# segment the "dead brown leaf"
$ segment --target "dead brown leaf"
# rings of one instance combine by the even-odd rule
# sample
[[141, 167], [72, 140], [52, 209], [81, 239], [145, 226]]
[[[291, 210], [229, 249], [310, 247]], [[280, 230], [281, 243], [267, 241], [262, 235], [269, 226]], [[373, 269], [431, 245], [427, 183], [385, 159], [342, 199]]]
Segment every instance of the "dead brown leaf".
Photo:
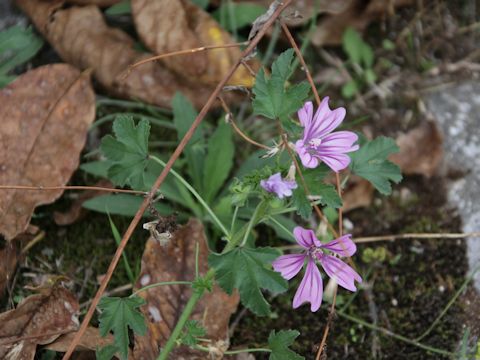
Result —
[[345, 8], [340, 12], [334, 13], [321, 19], [317, 26], [316, 30], [312, 37], [312, 43], [317, 46], [332, 45], [337, 45], [342, 43], [342, 36], [346, 28], [352, 27], [359, 31], [363, 31], [373, 20], [387, 16], [392, 16], [397, 8], [414, 4], [414, 0], [351, 0]]
[[442, 135], [433, 121], [425, 121], [417, 127], [406, 133], [399, 136], [396, 141], [398, 146], [400, 147], [400, 151], [390, 157], [390, 160], [398, 165], [404, 174], [410, 175], [414, 174], [429, 177], [433, 176], [438, 168], [443, 158], [443, 140]]
[[133, 98], [164, 107], [170, 107], [172, 98], [177, 91], [181, 92], [191, 100], [196, 107], [201, 107], [206, 101], [212, 88], [201, 84], [195, 79], [187, 80], [174, 74], [159, 63], [149, 62], [134, 69], [126, 79], [122, 76], [131, 64], [152, 56], [152, 54], [141, 52], [134, 49], [135, 42], [124, 31], [107, 26], [99, 9], [94, 5], [81, 7], [74, 6], [64, 8], [64, 1], [17, 0], [18, 4], [64, 60], [82, 69], [92, 69], [95, 77], [104, 88], [109, 92], [120, 97]]
[[373, 186], [366, 180], [355, 176], [352, 176], [346, 189], [343, 195], [343, 206], [342, 208], [344, 212], [347, 212], [355, 209], [369, 206], [371, 203], [373, 198], [374, 190]]
[[[89, 73], [80, 73], [77, 69], [65, 64], [54, 64], [41, 67], [28, 72], [9, 85], [0, 92], [0, 117], [3, 121], [0, 131], [0, 184], [37, 186], [39, 185], [62, 186], [66, 184], [72, 173], [78, 166], [80, 152], [85, 144], [88, 127], [95, 118], [95, 96], [90, 83]], [[25, 230], [36, 206], [53, 202], [62, 194], [62, 190], [43, 191], [1, 190], [0, 195], [0, 233], [10, 240]]]
[[[80, 341], [74, 351], [94, 351], [98, 348], [100, 348], [113, 343], [114, 342], [114, 338], [112, 334], [108, 334], [104, 337], [100, 336], [99, 330], [97, 328], [89, 326], [84, 333]], [[53, 351], [60, 352], [66, 352], [69, 346], [76, 334], [76, 332], [72, 332], [67, 334], [62, 335], [52, 343], [48, 344], [45, 348]]]
[[[195, 273], [195, 245], [199, 245], [199, 272], [204, 275], [207, 271], [207, 262], [208, 250], [203, 226], [198, 220], [194, 219], [176, 231], [170, 243], [166, 246], [161, 246], [159, 242], [151, 237], [147, 242], [142, 260], [142, 272], [137, 283], [136, 288], [159, 282], [179, 280], [193, 280]], [[148, 302], [141, 308], [147, 319], [148, 329], [147, 335], [141, 337], [135, 336], [134, 359], [153, 359], [157, 357], [159, 348], [165, 344], [191, 294], [191, 287], [183, 285], [165, 286], [152, 288], [139, 294]], [[206, 294], [198, 304], [191, 318], [199, 321], [204, 327], [207, 333], [206, 337], [210, 339], [215, 343], [228, 342], [228, 325], [231, 314], [236, 310], [239, 300], [238, 295], [230, 296], [223, 292], [219, 287], [215, 286], [212, 292]], [[172, 353], [172, 359], [210, 359], [209, 355], [204, 352], [195, 351], [183, 346], [175, 349]]]
[[63, 334], [76, 330], [79, 324], [77, 316], [79, 305], [76, 299], [69, 291], [62, 287], [55, 286], [50, 288], [42, 290], [42, 293], [30, 296], [23, 301], [16, 309], [0, 314], [0, 358], [11, 360], [29, 360], [34, 358], [37, 345], [42, 345], [50, 343]]
[[[106, 193], [102, 191], [92, 190], [84, 191], [75, 199], [70, 207], [67, 211], [63, 212], [56, 211], [53, 213], [53, 217], [56, 224], [62, 226], [69, 225], [74, 223], [83, 217], [88, 211], [83, 207], [83, 203], [88, 200]], [[113, 184], [109, 181], [105, 179], [99, 181], [92, 186], [101, 187], [105, 187], [114, 188]]]
[[20, 253], [16, 243], [12, 241], [6, 243], [4, 248], [0, 250], [0, 298], [1, 298], [11, 278], [15, 271], [18, 261], [20, 257]]
[[[228, 32], [221, 28], [219, 24], [205, 11], [187, 0], [132, 0], [132, 13], [138, 34], [147, 47], [157, 54], [161, 54], [205, 46], [215, 46], [234, 43], [235, 42]], [[240, 48], [232, 47], [167, 58], [162, 60], [163, 64], [185, 78], [192, 77], [205, 84], [215, 85], [225, 76], [234, 63], [241, 55]], [[239, 67], [227, 84], [230, 85], [238, 85], [252, 87], [254, 79], [244, 67]]]

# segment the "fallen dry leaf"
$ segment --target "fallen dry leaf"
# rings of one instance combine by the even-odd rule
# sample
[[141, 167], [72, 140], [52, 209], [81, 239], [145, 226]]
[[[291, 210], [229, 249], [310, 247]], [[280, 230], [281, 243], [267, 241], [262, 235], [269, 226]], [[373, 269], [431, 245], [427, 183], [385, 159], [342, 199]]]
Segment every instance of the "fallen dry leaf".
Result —
[[[159, 242], [151, 237], [147, 242], [142, 259], [142, 270], [136, 288], [159, 282], [179, 280], [193, 280], [195, 273], [195, 245], [199, 243], [199, 268], [200, 274], [205, 274], [208, 268], [207, 263], [208, 250], [203, 225], [196, 219], [190, 221], [175, 232], [171, 242], [166, 246], [161, 246]], [[147, 319], [148, 329], [147, 335], [141, 337], [135, 336], [134, 358], [147, 360], [156, 358], [158, 354], [158, 349], [165, 344], [191, 294], [191, 287], [183, 285], [155, 287], [139, 294], [148, 302], [141, 308]], [[207, 333], [205, 337], [215, 342], [228, 342], [228, 325], [231, 314], [235, 312], [239, 300], [238, 295], [229, 296], [216, 285], [211, 293], [206, 293], [195, 309], [191, 318], [199, 321], [204, 327]], [[175, 349], [171, 354], [171, 359], [210, 359], [208, 353], [191, 350], [187, 347], [183, 346]]]
[[13, 276], [17, 267], [17, 263], [23, 260], [23, 256], [24, 254], [32, 244], [31, 242], [37, 240], [39, 234], [41, 236], [39, 228], [30, 224], [24, 232], [11, 241], [5, 243], [3, 248], [0, 251], [0, 298], [2, 297], [4, 292]]
[[104, 7], [111, 6], [115, 4], [119, 3], [123, 0], [68, 0], [68, 4], [69, 3], [80, 5], [95, 5], [99, 7]]
[[[161, 54], [205, 46], [214, 46], [235, 43], [234, 39], [205, 11], [187, 0], [132, 0], [132, 14], [139, 36], [149, 49], [157, 54]], [[232, 66], [241, 55], [241, 50], [237, 47], [218, 49], [186, 55], [166, 58], [161, 61], [178, 74], [187, 78], [194, 77], [203, 83], [214, 85], [224, 77]], [[252, 87], [254, 79], [244, 66], [238, 68], [227, 84]], [[257, 61], [253, 67], [258, 67]]]
[[[134, 49], [135, 42], [124, 31], [107, 26], [101, 12], [96, 6], [73, 7], [64, 7], [64, 1], [16, 0], [19, 5], [64, 60], [82, 69], [92, 69], [94, 76], [107, 91], [117, 96], [136, 99], [164, 107], [170, 107], [173, 96], [179, 91], [189, 98], [196, 107], [202, 107], [210, 94], [212, 88], [201, 84], [195, 79], [187, 80], [177, 76], [160, 64], [155, 62], [149, 62], [136, 68], [125, 79], [123, 75], [130, 65], [154, 55], [148, 53], [140, 52]], [[227, 94], [227, 99], [232, 95]]]
[[332, 45], [337, 45], [342, 43], [342, 36], [347, 27], [352, 27], [359, 31], [363, 31], [373, 20], [389, 15], [393, 15], [396, 8], [414, 4], [414, 0], [351, 0], [346, 7], [343, 8], [343, 11], [326, 16], [320, 20], [312, 37], [312, 43], [317, 46]]
[[346, 189], [342, 197], [343, 199], [343, 204], [342, 211], [347, 212], [359, 208], [366, 207], [370, 205], [373, 199], [374, 189], [372, 185], [366, 180], [356, 176], [352, 176]]
[[16, 309], [0, 314], [0, 358], [11, 360], [29, 360], [34, 358], [37, 345], [42, 345], [50, 343], [63, 334], [76, 330], [79, 324], [77, 316], [79, 305], [76, 299], [69, 291], [62, 287], [55, 286], [50, 288], [42, 290], [42, 293], [30, 296], [23, 301]]
[[0, 299], [3, 295], [3, 294], [15, 271], [20, 255], [19, 249], [14, 241], [6, 243], [4, 248], [0, 250]]
[[[100, 336], [98, 328], [93, 327], [89, 326], [84, 333], [78, 344], [75, 349], [75, 351], [94, 351], [98, 348], [100, 348], [113, 343], [114, 342], [114, 338], [112, 334], [108, 334], [104, 337]], [[77, 332], [72, 332], [67, 334], [62, 335], [57, 339], [53, 342], [45, 346], [45, 348], [56, 352], [66, 352], [70, 344], [75, 336]]]
[[[91, 86], [89, 73], [82, 73], [68, 64], [54, 64], [41, 67], [28, 72], [0, 91], [0, 117], [3, 121], [0, 131], [0, 184], [4, 185], [53, 186], [64, 186], [79, 163], [79, 155], [85, 143], [87, 131], [95, 116], [95, 96]], [[43, 191], [1, 190], [0, 195], [0, 232], [8, 241], [26, 229], [36, 206], [53, 202], [62, 194], [62, 190]]]
[[[91, 190], [87, 190], [82, 192], [73, 202], [69, 209], [67, 211], [63, 212], [56, 211], [53, 213], [53, 217], [56, 224], [62, 226], [69, 225], [74, 223], [83, 217], [88, 211], [83, 207], [83, 203], [88, 200], [98, 196], [104, 195], [106, 193], [103, 191]], [[92, 186], [103, 187], [107, 187], [112, 188], [114, 187], [112, 183], [106, 179], [102, 179]]]
[[439, 130], [433, 121], [426, 121], [415, 128], [406, 133], [399, 136], [396, 141], [400, 149], [398, 153], [391, 155], [390, 160], [398, 165], [404, 174], [410, 175], [414, 174], [429, 177], [435, 174], [443, 158], [443, 138]]

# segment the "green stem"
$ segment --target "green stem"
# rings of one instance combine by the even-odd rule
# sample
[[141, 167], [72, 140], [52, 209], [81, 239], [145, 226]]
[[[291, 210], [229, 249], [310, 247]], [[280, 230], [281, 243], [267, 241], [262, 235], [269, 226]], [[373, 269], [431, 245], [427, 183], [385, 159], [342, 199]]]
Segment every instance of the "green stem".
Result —
[[252, 217], [249, 222], [241, 243], [240, 246], [244, 246], [246, 243], [247, 242], [249, 233], [251, 232], [254, 226], [257, 222], [258, 213], [261, 206], [263, 206], [263, 201], [260, 201], [260, 202], [255, 209], [254, 213], [253, 213]]
[[234, 212], [232, 218], [230, 229], [230, 238], [234, 237], [233, 236], [233, 235], [235, 224], [239, 209], [239, 206], [235, 206]]
[[[179, 174], [175, 170], [171, 169], [170, 173], [176, 177], [192, 194], [204, 208], [208, 213], [211, 217], [214, 222], [221, 230], [228, 239], [229, 237], [229, 233], [223, 224], [218, 218], [213, 211], [205, 201], [191, 185]], [[150, 158], [158, 163], [164, 167], [166, 166], [165, 162], [164, 162], [156, 156], [150, 155]]]
[[[245, 348], [247, 349], [242, 349], [226, 351], [222, 354], [229, 355], [231, 355], [243, 353], [264, 352], [272, 352], [272, 350], [267, 348]], [[202, 351], [209, 352], [210, 352], [210, 349], [206, 347], [200, 345], [196, 345], [195, 348]]]
[[188, 281], [171, 281], [167, 282], [162, 282], [151, 284], [141, 288], [130, 295], [131, 298], [141, 292], [145, 291], [149, 289], [161, 286], [174, 285], [192, 285], [192, 282]]
[[435, 353], [452, 357], [454, 354], [448, 351], [436, 348], [420, 343], [419, 342], [397, 334], [390, 331], [390, 330], [374, 325], [363, 320], [352, 316], [340, 311], [336, 311], [338, 315], [356, 323], [362, 325], [366, 327], [380, 332], [388, 336], [390, 336], [396, 339], [410, 344], [428, 351]]
[[280, 228], [292, 237], [292, 239], [295, 239], [292, 232], [289, 230], [282, 224], [272, 216], [269, 215], [267, 219], [271, 221], [277, 225]]
[[[297, 208], [295, 207], [290, 207], [275, 211], [273, 211], [268, 215], [279, 215], [287, 213], [290, 213], [297, 210]], [[321, 204], [321, 200], [316, 200], [312, 202], [311, 201], [311, 205], [317, 205]]]
[[[186, 323], [194, 309], [196, 304], [204, 294], [205, 289], [196, 289], [193, 293], [186, 305], [166, 344], [165, 345], [157, 359], [158, 360], [167, 360], [170, 353], [174, 347], [178, 338]], [[207, 279], [213, 278], [214, 274], [214, 270], [209, 270], [205, 277]]]

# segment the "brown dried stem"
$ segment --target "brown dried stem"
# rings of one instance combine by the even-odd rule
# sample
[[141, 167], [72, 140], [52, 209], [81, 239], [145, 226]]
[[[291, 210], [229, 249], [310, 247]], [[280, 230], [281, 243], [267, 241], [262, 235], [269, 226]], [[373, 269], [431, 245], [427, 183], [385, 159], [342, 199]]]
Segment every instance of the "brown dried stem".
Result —
[[152, 187], [147, 197], [145, 198], [125, 233], [116, 251], [104, 278], [83, 320], [79, 330], [70, 344], [62, 360], [68, 360], [85, 332], [99, 302], [101, 297], [104, 292], [121, 257], [123, 251], [136, 227], [140, 221], [143, 214], [152, 200], [157, 190], [165, 179], [173, 165], [180, 155], [196, 130], [227, 82], [241, 64], [242, 59], [248, 55], [257, 45], [266, 32], [276, 20], [284, 9], [289, 6], [292, 0], [285, 0], [281, 6], [279, 6], [248, 46], [242, 53], [242, 55], [216, 87], [177, 147]]
[[121, 189], [101, 187], [91, 186], [33, 186], [11, 185], [0, 185], [0, 189], [13, 189], [18, 190], [37, 191], [60, 190], [83, 190], [100, 191], [116, 193], [126, 193], [140, 195], [144, 196], [149, 194], [147, 193], [149, 192], [131, 190], [125, 189]]
[[119, 77], [122, 80], [126, 79], [135, 68], [149, 62], [155, 61], [169, 57], [192, 54], [198, 52], [216, 49], [221, 49], [225, 48], [238, 47], [249, 44], [247, 42], [243, 42], [239, 43], [236, 43], [220, 45], [213, 45], [176, 51], [168, 53], [157, 55], [137, 62], [129, 66], [125, 73]]
[[321, 102], [319, 95], [314, 82], [307, 65], [303, 57], [301, 50], [300, 50], [286, 24], [280, 19], [280, 24], [286, 36], [294, 50], [299, 60], [306, 75], [307, 79], [311, 86], [316, 101], [318, 106]]
[[244, 140], [253, 145], [261, 148], [266, 150], [270, 150], [271, 149], [267, 146], [257, 142], [249, 137], [244, 133], [241, 130], [236, 124], [233, 117], [233, 114], [227, 104], [221, 96], [218, 97], [218, 98], [224, 111], [225, 111], [228, 117], [228, 123], [232, 125], [233, 129], [237, 132], [239, 136], [243, 138]]

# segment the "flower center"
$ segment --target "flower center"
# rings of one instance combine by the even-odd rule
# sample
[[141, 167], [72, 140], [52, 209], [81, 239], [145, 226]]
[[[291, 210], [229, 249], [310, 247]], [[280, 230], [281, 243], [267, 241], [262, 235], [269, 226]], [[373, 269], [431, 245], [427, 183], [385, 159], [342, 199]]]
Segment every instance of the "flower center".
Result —
[[314, 138], [309, 141], [309, 145], [314, 148], [316, 148], [321, 145], [322, 141], [322, 139], [318, 138]]
[[311, 246], [307, 251], [308, 255], [311, 257], [315, 259], [321, 257], [323, 254], [323, 250], [322, 252], [321, 248], [315, 246]]

